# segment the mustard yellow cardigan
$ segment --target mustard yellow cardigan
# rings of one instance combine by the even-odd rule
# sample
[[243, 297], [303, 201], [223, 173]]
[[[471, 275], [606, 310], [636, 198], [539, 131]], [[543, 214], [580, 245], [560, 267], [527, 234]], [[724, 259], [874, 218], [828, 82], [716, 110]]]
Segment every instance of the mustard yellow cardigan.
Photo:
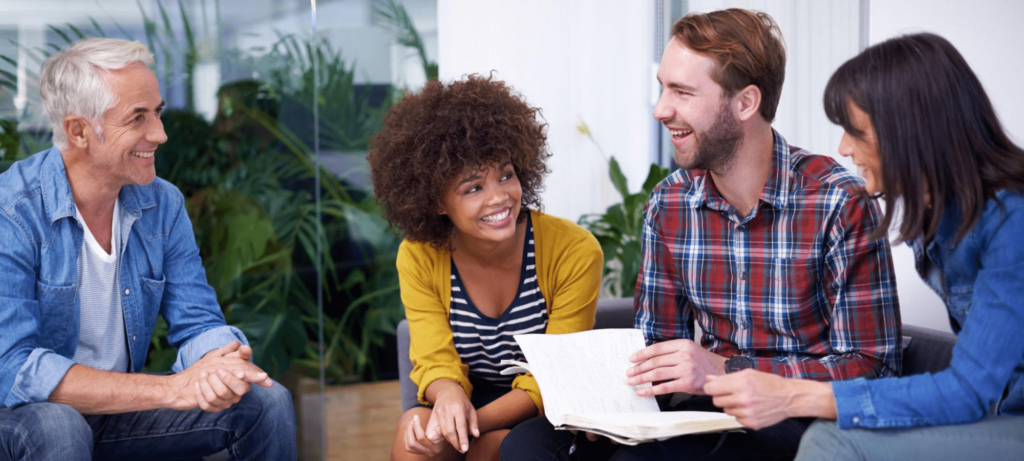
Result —
[[[462, 386], [467, 395], [471, 395], [472, 387], [468, 378], [468, 366], [462, 363], [455, 347], [449, 321], [451, 290], [450, 251], [436, 250], [428, 244], [406, 240], [400, 245], [397, 259], [401, 296], [409, 324], [410, 336], [410, 356], [413, 366], [411, 378], [418, 387], [418, 400], [426, 405], [425, 390], [433, 381], [446, 378], [454, 380]], [[593, 327], [604, 261], [601, 247], [591, 233], [570, 221], [530, 210], [534, 233], [537, 283], [546, 302], [549, 318], [546, 334], [560, 334], [587, 330]], [[543, 415], [543, 406], [538, 385], [533, 375], [518, 375], [511, 387], [526, 391]]]

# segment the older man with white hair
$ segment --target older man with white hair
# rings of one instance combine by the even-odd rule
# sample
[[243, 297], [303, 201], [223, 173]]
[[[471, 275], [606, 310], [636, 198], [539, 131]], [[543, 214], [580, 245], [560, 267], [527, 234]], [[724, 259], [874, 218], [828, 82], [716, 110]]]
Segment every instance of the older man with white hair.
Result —
[[[289, 392], [250, 362], [252, 351], [241, 331], [226, 325], [214, 292], [207, 282], [182, 194], [173, 185], [155, 176], [154, 159], [158, 146], [167, 140], [160, 117], [164, 104], [151, 66], [153, 55], [140, 43], [114, 39], [84, 39], [47, 58], [39, 75], [42, 102], [52, 122], [54, 147], [16, 163], [0, 177], [0, 412], [0, 460], [197, 459], [226, 449], [232, 459], [296, 459], [295, 419]], [[169, 342], [180, 349], [171, 375], [141, 374], [158, 314], [167, 320]]]

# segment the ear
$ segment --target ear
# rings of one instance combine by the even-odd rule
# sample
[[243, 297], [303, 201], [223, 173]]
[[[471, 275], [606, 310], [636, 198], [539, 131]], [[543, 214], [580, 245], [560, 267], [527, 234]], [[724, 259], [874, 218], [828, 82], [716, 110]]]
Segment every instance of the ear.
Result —
[[63, 126], [68, 142], [69, 146], [74, 146], [80, 149], [86, 149], [89, 145], [88, 133], [92, 128], [90, 123], [80, 116], [76, 115], [67, 115], [63, 122]]
[[744, 122], [759, 114], [760, 105], [762, 100], [761, 90], [756, 86], [751, 84], [739, 91], [734, 97], [738, 113], [736, 114], [738, 119]]

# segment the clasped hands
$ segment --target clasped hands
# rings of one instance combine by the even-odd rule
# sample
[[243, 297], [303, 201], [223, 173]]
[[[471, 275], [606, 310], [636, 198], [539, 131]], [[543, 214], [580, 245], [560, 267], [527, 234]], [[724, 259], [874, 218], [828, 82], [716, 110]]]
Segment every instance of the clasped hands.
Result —
[[252, 383], [269, 389], [274, 383], [265, 372], [251, 362], [252, 348], [246, 345], [241, 345], [238, 340], [209, 352], [182, 372], [169, 376], [174, 397], [171, 407], [182, 411], [198, 407], [207, 412], [218, 412], [226, 409], [237, 403], [251, 388]]

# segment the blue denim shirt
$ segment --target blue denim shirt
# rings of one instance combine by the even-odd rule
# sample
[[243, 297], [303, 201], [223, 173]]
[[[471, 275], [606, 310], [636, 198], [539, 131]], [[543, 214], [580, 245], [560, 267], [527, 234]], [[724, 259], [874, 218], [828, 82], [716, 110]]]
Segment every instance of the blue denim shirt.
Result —
[[[12, 408], [29, 403], [46, 401], [69, 369], [78, 344], [80, 317], [77, 260], [85, 234], [75, 218], [75, 205], [61, 154], [55, 147], [16, 163], [0, 176], [0, 354], [0, 407]], [[159, 178], [147, 186], [124, 186], [119, 194], [123, 235], [128, 235], [119, 275], [131, 371], [141, 372], [159, 313], [169, 324], [168, 341], [180, 350], [172, 370], [178, 372], [194, 363], [209, 351], [235, 340], [248, 343], [240, 330], [226, 325], [213, 289], [208, 285], [182, 194], [171, 184]]]
[[980, 221], [959, 243], [955, 242], [956, 229], [962, 217], [955, 207], [948, 206], [936, 235], [926, 247], [921, 241], [911, 242], [918, 272], [928, 285], [938, 293], [945, 303], [953, 330], [958, 334], [950, 367], [938, 373], [870, 381], [862, 379], [832, 383], [840, 427], [890, 428], [977, 422], [987, 414], [992, 404], [999, 402], [998, 409], [1001, 414], [1024, 415], [1024, 286], [1024, 195], [1002, 191], [996, 195], [1002, 205], [991, 199], [987, 200]]

